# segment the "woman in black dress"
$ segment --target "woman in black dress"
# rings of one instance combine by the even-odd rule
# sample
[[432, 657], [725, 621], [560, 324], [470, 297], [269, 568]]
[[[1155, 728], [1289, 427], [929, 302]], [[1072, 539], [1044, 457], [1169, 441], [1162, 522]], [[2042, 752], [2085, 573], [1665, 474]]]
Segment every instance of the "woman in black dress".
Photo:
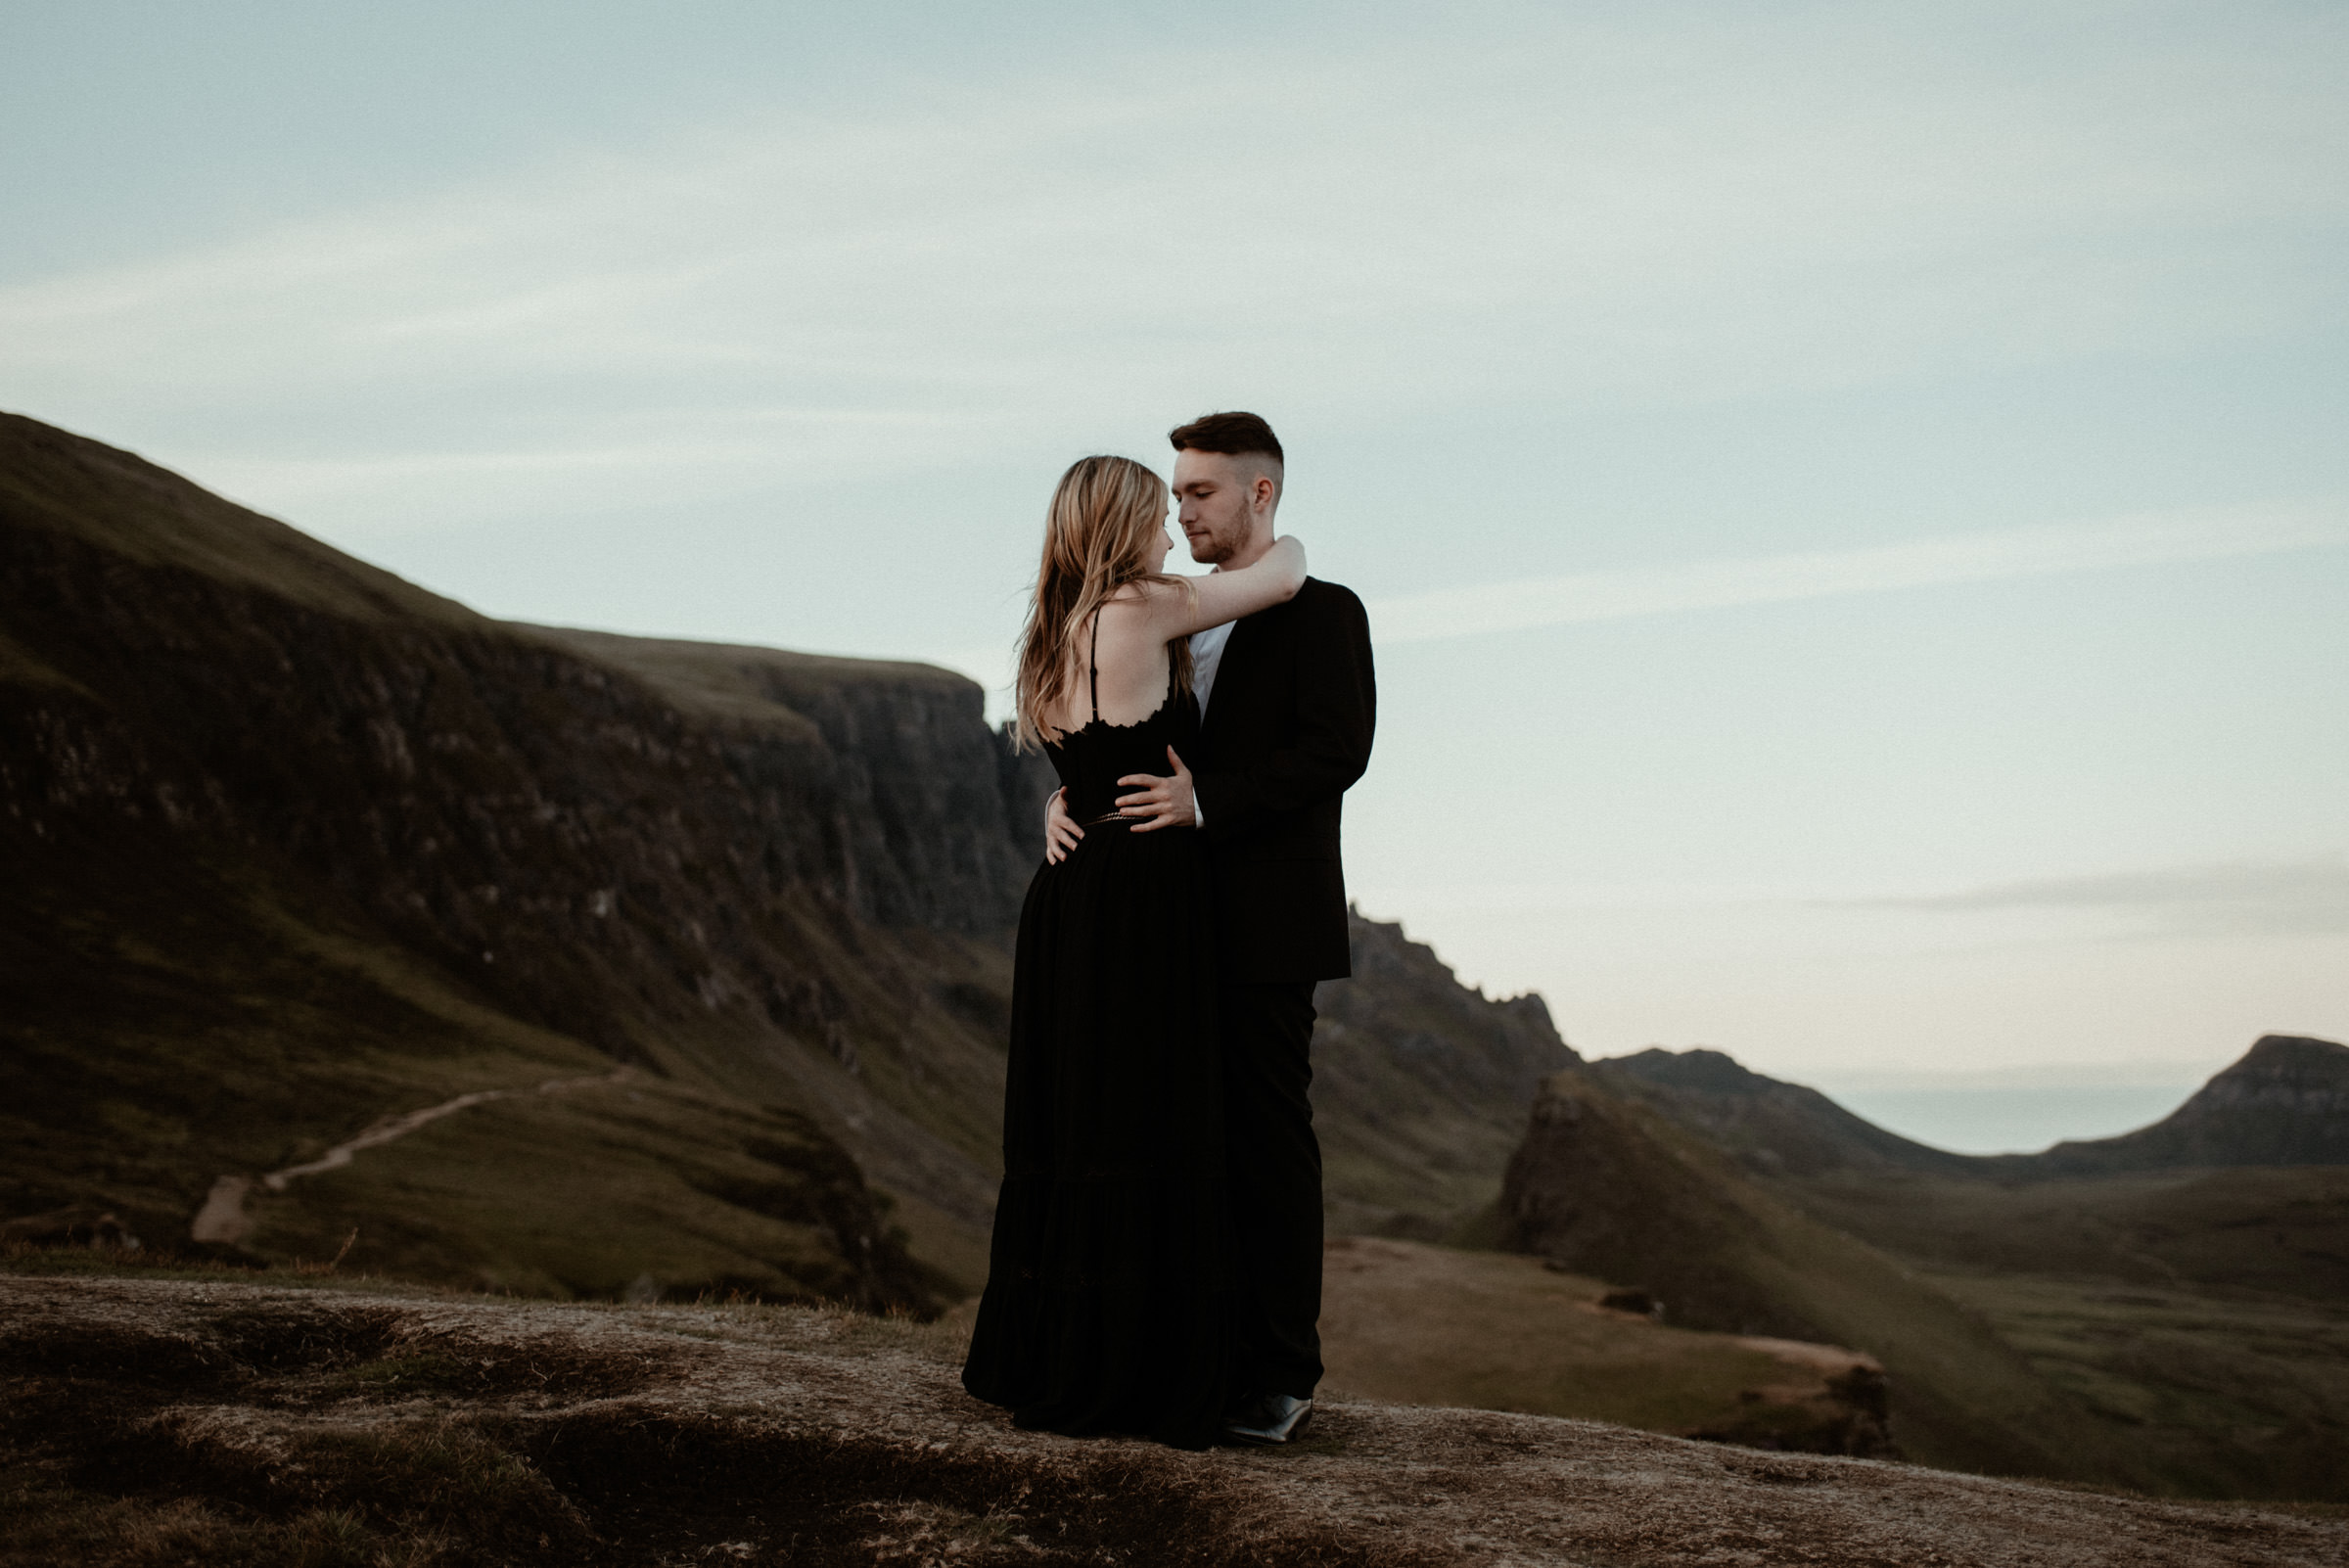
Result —
[[1200, 711], [1189, 689], [1188, 634], [1291, 599], [1306, 576], [1303, 547], [1286, 537], [1253, 567], [1192, 579], [1166, 576], [1168, 490], [1156, 473], [1126, 458], [1086, 457], [1069, 469], [1054, 495], [1019, 667], [1017, 733], [1051, 757], [1072, 817], [1088, 831], [1066, 858], [1037, 868], [1023, 907], [1017, 945], [1001, 1185], [987, 1284], [963, 1376], [969, 1393], [1013, 1410], [1016, 1424], [1076, 1435], [1129, 1432], [1189, 1449], [1213, 1443], [1229, 1401], [1235, 1254], [1226, 1195], [1205, 857], [1190, 826], [1124, 819], [1116, 807], [1121, 776], [1161, 773], [1196, 739]]

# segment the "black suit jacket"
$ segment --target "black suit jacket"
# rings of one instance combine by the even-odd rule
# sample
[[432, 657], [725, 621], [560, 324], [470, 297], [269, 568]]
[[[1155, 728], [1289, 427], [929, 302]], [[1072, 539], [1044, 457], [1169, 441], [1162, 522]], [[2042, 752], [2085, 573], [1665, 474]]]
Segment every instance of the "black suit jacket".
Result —
[[1370, 755], [1375, 722], [1375, 684], [1367, 618], [1358, 597], [1342, 586], [1309, 577], [1293, 600], [1236, 623], [1220, 664], [1192, 768], [1213, 871], [1221, 976], [1231, 982], [1317, 981], [1351, 974], [1341, 843], [1342, 793], [1363, 774]]

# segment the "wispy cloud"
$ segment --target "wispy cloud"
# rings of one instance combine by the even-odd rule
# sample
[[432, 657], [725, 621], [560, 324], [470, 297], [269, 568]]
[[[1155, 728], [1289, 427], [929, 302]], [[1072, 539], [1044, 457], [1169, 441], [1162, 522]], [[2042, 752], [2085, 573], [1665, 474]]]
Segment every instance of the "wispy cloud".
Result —
[[1880, 906], [1956, 913], [2041, 909], [2105, 912], [2140, 917], [2164, 930], [2316, 934], [2349, 932], [2349, 854], [2280, 861], [2217, 863], [2061, 878], [2019, 880], [1936, 896], [1869, 900]]
[[[953, 462], [1024, 429], [1090, 429], [1104, 405], [1185, 409], [1245, 374], [1254, 399], [1360, 421], [1433, 403], [1667, 404], [2297, 330], [2338, 305], [2337, 271], [2299, 240], [2340, 223], [2349, 124], [2322, 64], [2197, 56], [2189, 118], [2156, 50], [2126, 70], [2010, 80], [2001, 59], [1918, 58], [1887, 36], [1724, 19], [1657, 20], [1587, 19], [1430, 40], [1342, 30], [1309, 55], [1266, 60], [1258, 47], [1157, 59], [1140, 78], [1102, 78], [1085, 56], [1034, 62], [1016, 80], [877, 87], [858, 110], [786, 110], [487, 174], [464, 185], [261, 229], [233, 243], [0, 286], [0, 380], [14, 405], [57, 415], [105, 404], [242, 410], [257, 449], [332, 431], [352, 456], [604, 439], [599, 424], [685, 406], [704, 417], [780, 396], [842, 410], [946, 410], [958, 416], [875, 455], [875, 461]], [[1262, 172], [1263, 213], [1221, 228], [1233, 158]]]
[[2349, 542], [2349, 504], [2253, 506], [2148, 514], [2093, 523], [1941, 536], [1848, 550], [1718, 559], [1550, 576], [1384, 599], [1369, 607], [1382, 643], [1427, 641], [1512, 630], [1952, 584], [2275, 553]]

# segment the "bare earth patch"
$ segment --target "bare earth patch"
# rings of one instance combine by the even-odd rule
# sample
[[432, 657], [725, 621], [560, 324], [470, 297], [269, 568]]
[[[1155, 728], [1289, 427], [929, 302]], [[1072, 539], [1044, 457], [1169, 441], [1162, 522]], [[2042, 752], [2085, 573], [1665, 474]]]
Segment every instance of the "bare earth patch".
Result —
[[1874, 1461], [1748, 1452], [1556, 1417], [1329, 1401], [1299, 1451], [1177, 1453], [1142, 1442], [1072, 1441], [1022, 1431], [958, 1389], [952, 1331], [799, 1308], [579, 1307], [157, 1279], [0, 1277], [1, 1562], [337, 1564], [1152, 1564], [2026, 1565], [2331, 1565], [2349, 1558], [2349, 1522], [2233, 1506], [2184, 1505], [1942, 1473]]

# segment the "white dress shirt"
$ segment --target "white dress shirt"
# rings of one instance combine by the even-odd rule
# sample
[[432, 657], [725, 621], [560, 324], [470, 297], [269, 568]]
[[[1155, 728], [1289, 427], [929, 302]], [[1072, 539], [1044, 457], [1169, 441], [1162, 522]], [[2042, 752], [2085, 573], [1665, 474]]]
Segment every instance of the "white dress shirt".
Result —
[[[1203, 717], [1211, 697], [1221, 658], [1236, 623], [1234, 620], [1192, 634], [1189, 643], [1193, 666], [1193, 688]], [[1194, 827], [1204, 828], [1204, 808], [1194, 793]]]
[[1203, 716], [1207, 708], [1222, 655], [1235, 625], [1233, 620], [1190, 635], [1189, 644], [1193, 665], [1193, 687]]

